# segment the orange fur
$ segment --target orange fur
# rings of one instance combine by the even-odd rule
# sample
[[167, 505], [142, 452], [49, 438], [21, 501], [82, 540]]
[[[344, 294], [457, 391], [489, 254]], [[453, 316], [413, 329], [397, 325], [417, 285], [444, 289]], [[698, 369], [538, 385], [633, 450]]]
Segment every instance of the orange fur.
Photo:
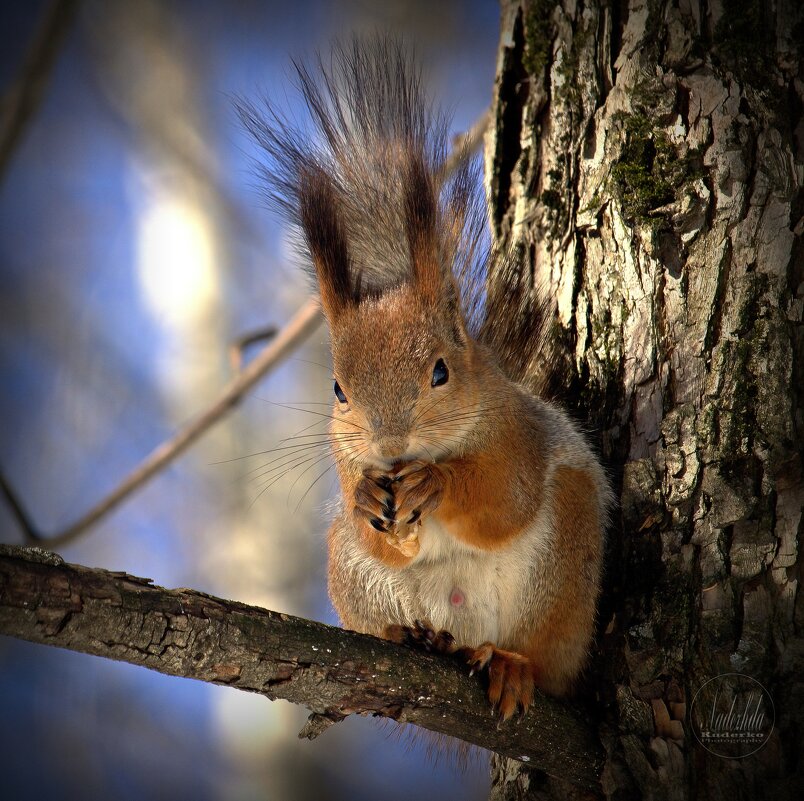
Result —
[[457, 539], [471, 545], [488, 550], [497, 550], [517, 536], [534, 519], [541, 503], [541, 496], [518, 491], [516, 476], [524, 474], [534, 487], [541, 485], [544, 466], [534, 440], [522, 438], [521, 427], [506, 420], [495, 435], [496, 441], [486, 450], [448, 461], [442, 468], [445, 485], [444, 497], [435, 515]]
[[[581, 577], [593, 570], [597, 571], [601, 559], [600, 525], [597, 503], [597, 488], [591, 476], [585, 471], [563, 466], [556, 470], [553, 481], [553, 498], [555, 547], [564, 557], [554, 564], [555, 574], [551, 603], [546, 614], [531, 627], [521, 632], [522, 640], [514, 647], [539, 665], [538, 685], [555, 694], [564, 694], [570, 690], [572, 682], [586, 658], [595, 614], [596, 593], [578, 593]], [[586, 632], [586, 637], [578, 637], [579, 632]]]

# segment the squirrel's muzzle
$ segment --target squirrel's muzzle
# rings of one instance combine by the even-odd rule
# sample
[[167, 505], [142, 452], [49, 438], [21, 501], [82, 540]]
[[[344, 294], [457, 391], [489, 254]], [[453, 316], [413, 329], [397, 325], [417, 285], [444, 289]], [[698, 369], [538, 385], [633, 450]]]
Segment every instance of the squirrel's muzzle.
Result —
[[408, 441], [407, 436], [382, 436], [376, 437], [372, 449], [376, 455], [384, 460], [395, 462], [403, 460], [407, 449]]
[[386, 421], [375, 416], [371, 421], [372, 437], [370, 452], [371, 456], [389, 466], [393, 463], [404, 460], [409, 443], [408, 432], [400, 425], [400, 421]]

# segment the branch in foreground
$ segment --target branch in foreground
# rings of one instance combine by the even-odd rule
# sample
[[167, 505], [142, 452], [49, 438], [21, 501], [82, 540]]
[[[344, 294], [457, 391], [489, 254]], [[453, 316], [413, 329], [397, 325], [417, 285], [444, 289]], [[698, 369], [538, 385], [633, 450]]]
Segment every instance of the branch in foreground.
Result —
[[585, 788], [597, 789], [603, 754], [589, 723], [565, 704], [540, 694], [525, 719], [498, 727], [480, 684], [468, 676], [464, 668], [452, 660], [414, 651], [376, 638], [188, 590], [166, 590], [138, 577], [65, 563], [57, 555], [38, 549], [0, 545], [0, 634], [136, 664], [162, 673], [226, 685], [307, 706], [314, 714], [302, 734], [314, 737], [329, 724], [353, 713], [383, 716], [449, 735], [517, 759]]

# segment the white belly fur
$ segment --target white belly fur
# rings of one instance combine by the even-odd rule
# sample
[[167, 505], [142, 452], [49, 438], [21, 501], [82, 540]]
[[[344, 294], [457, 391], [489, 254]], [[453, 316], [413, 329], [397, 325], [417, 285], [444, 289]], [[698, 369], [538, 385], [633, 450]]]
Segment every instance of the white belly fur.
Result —
[[[411, 564], [400, 571], [405, 574], [403, 583], [409, 596], [403, 606], [414, 612], [414, 616], [428, 620], [435, 629], [448, 629], [459, 644], [476, 646], [485, 641], [491, 641], [504, 647], [519, 626], [533, 574], [547, 540], [547, 527], [538, 519], [529, 531], [524, 532], [505, 548], [495, 551], [482, 550], [459, 542], [434, 520], [430, 519], [423, 524], [419, 534], [421, 550]], [[463, 594], [463, 603], [456, 605], [451, 602], [451, 595], [456, 588]]]

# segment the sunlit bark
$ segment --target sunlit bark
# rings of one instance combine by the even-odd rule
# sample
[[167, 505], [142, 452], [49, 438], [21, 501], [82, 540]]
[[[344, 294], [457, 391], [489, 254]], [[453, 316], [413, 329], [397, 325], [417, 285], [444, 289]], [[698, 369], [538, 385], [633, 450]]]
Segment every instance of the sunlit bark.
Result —
[[[561, 344], [569, 353], [562, 397], [589, 423], [621, 492], [621, 518], [612, 529], [599, 645], [588, 680], [601, 708], [600, 736], [608, 754], [601, 793], [609, 798], [794, 798], [800, 790], [804, 696], [799, 678], [804, 667], [799, 541], [804, 490], [802, 471], [802, 307], [804, 303], [802, 82], [800, 5], [792, 2], [701, 2], [657, 0], [616, 3], [535, 0], [505, 4], [496, 93], [496, 116], [487, 149], [491, 217], [497, 242], [521, 247], [532, 274], [555, 298]], [[777, 721], [769, 742], [750, 758], [731, 760], [709, 754], [694, 739], [688, 710], [691, 697], [706, 679], [733, 671], [758, 679], [773, 697]], [[498, 763], [493, 798], [567, 798], [566, 788], [535, 780], [523, 767]]]

